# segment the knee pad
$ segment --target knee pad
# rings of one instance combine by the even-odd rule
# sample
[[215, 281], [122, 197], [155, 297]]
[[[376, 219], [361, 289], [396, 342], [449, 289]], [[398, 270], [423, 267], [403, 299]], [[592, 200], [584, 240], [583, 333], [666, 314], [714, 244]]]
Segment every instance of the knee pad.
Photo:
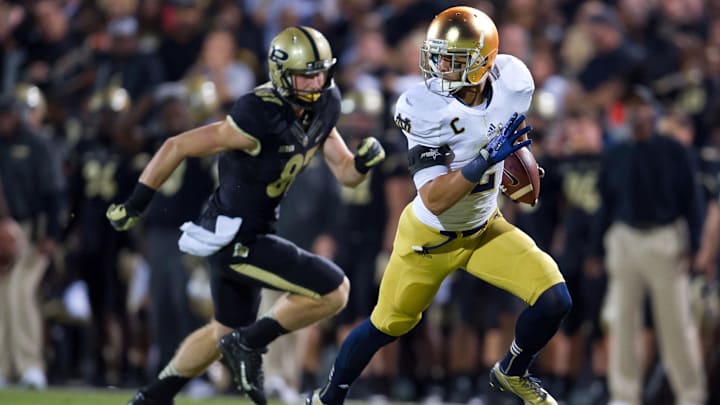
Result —
[[372, 323], [377, 329], [383, 333], [391, 336], [398, 337], [406, 334], [416, 326], [421, 321], [421, 314], [415, 317], [396, 312], [385, 314], [376, 307], [371, 314], [371, 319]]

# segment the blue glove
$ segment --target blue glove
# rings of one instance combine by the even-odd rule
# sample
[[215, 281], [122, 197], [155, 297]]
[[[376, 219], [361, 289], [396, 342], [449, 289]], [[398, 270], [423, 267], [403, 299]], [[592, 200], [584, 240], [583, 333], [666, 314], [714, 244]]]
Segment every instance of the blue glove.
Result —
[[479, 154], [476, 158], [461, 169], [463, 176], [469, 181], [475, 183], [479, 182], [486, 170], [491, 166], [503, 160], [516, 151], [530, 144], [531, 140], [526, 140], [515, 145], [516, 140], [532, 130], [532, 126], [526, 126], [520, 129], [517, 128], [523, 123], [526, 117], [522, 114], [514, 113], [503, 127], [501, 133], [490, 141], [486, 146], [481, 149]]
[[486, 158], [491, 165], [503, 160], [512, 153], [530, 144], [531, 140], [527, 140], [518, 144], [514, 144], [516, 140], [532, 130], [532, 126], [526, 126], [518, 130], [519, 125], [525, 120], [525, 116], [514, 113], [502, 129], [502, 133], [491, 140], [481, 152], [485, 151], [489, 154]]

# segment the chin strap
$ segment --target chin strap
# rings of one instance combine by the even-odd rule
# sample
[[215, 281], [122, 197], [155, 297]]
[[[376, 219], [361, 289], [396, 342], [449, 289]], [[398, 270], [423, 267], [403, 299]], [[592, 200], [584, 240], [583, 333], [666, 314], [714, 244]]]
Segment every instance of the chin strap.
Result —
[[482, 85], [486, 80], [489, 74], [488, 70], [481, 78], [477, 83], [472, 83], [467, 80], [467, 71], [463, 75], [462, 80], [458, 81], [452, 81], [441, 79], [442, 84], [443, 88], [447, 82], [448, 91], [451, 95], [455, 93], [464, 87]]

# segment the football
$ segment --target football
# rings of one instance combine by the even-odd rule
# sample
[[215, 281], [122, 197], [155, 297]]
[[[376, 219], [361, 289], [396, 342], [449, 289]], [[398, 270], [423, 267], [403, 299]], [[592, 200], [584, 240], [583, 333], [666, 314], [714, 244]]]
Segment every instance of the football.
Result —
[[539, 196], [540, 188], [540, 171], [537, 162], [532, 153], [528, 148], [524, 147], [510, 154], [505, 160], [503, 173], [501, 191], [513, 201], [525, 203], [534, 206]]

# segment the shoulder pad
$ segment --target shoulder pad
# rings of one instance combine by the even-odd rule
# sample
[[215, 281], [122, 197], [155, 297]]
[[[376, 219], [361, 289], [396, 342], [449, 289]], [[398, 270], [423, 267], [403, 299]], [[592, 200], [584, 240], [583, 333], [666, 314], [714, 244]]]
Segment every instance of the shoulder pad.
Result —
[[497, 71], [494, 73], [498, 75], [498, 79], [502, 80], [506, 88], [517, 91], [534, 91], [534, 81], [528, 68], [522, 60], [514, 56], [506, 54], [500, 54], [496, 59], [494, 67], [497, 67]]
[[529, 109], [532, 96], [535, 90], [534, 81], [530, 72], [524, 62], [514, 56], [506, 54], [501, 54], [497, 56], [492, 72], [493, 79], [509, 94], [517, 105], [514, 110], [524, 112]]
[[341, 92], [339, 88], [337, 86], [333, 85], [333, 86], [327, 89], [326, 91], [332, 98], [333, 99], [338, 101], [336, 102], [340, 102], [342, 98]]
[[323, 91], [323, 95], [320, 102], [324, 104], [325, 108], [334, 113], [337, 113], [337, 118], [332, 118], [336, 121], [339, 116], [341, 110], [341, 106], [342, 98], [340, 90], [335, 86], [333, 86]]
[[420, 83], [402, 94], [397, 100], [394, 118], [395, 124], [406, 133], [421, 138], [437, 135], [436, 131], [441, 127], [441, 117], [437, 116], [450, 104], [451, 99], [438, 95], [427, 90], [424, 83]]
[[[280, 115], [276, 113], [285, 105], [281, 99], [275, 99], [273, 93], [260, 92], [258, 95], [257, 90], [252, 93], [248, 93], [238, 98], [230, 109], [226, 118], [235, 129], [242, 134], [255, 140], [261, 144], [266, 135], [271, 129], [273, 120], [272, 118]], [[258, 147], [257, 154], [260, 151]]]

